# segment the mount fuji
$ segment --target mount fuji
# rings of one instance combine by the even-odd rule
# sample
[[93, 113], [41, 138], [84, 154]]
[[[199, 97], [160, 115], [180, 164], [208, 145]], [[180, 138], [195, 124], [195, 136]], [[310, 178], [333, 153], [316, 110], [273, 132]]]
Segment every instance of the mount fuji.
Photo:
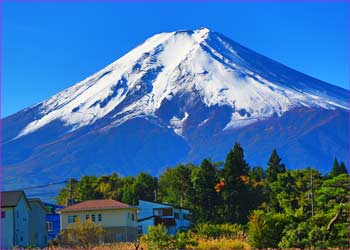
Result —
[[242, 46], [221, 34], [205, 28], [194, 30], [179, 31], [154, 35], [125, 55], [103, 69], [46, 100], [2, 119], [3, 183], [6, 190], [30, 185], [47, 183], [88, 174], [99, 175], [116, 172], [122, 175], [133, 175], [143, 170], [157, 176], [165, 167], [186, 162], [197, 163], [208, 156], [213, 160], [223, 160], [235, 141], [239, 141], [245, 150], [246, 157], [251, 166], [265, 166], [272, 149], [276, 148], [289, 168], [313, 166], [322, 171], [329, 171], [334, 157], [349, 162], [349, 91], [305, 75]]

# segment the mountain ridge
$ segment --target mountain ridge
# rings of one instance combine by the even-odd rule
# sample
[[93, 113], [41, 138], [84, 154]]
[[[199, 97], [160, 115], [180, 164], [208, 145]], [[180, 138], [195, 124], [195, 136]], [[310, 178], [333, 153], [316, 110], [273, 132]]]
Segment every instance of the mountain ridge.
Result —
[[[37, 179], [45, 173], [62, 169], [62, 174], [77, 176], [83, 173], [99, 174], [114, 171], [124, 174], [134, 173], [148, 167], [154, 175], [162, 168], [183, 162], [192, 161], [196, 162], [205, 157], [221, 160], [235, 141], [241, 141], [243, 146], [247, 145], [247, 155], [253, 165], [262, 165], [264, 155], [275, 147], [281, 149], [281, 154], [293, 168], [304, 162], [309, 165], [328, 163], [336, 156], [347, 162], [348, 136], [349, 91], [326, 83], [296, 71], [240, 45], [219, 33], [203, 28], [196, 30], [156, 34], [128, 53], [94, 74], [41, 102], [3, 119], [3, 130], [4, 172], [8, 177], [14, 169], [22, 171], [20, 179], [25, 182], [25, 175]], [[307, 156], [298, 158], [295, 152], [301, 152]], [[7, 183], [15, 185], [16, 181], [10, 178]], [[316, 141], [320, 146], [311, 145], [309, 141]], [[323, 145], [326, 140], [332, 147]], [[321, 170], [326, 170], [326, 166], [319, 166]], [[253, 151], [261, 151], [254, 156]]]
[[[133, 83], [129, 84], [128, 75], [137, 75], [145, 68], [145, 73], [138, 78], [136, 76], [136, 82], [141, 81], [146, 82], [145, 86], [141, 84], [135, 87], [144, 88], [144, 93], [139, 93], [144, 100], [138, 100], [138, 103], [125, 108], [120, 111], [126, 113], [131, 111], [135, 114], [135, 109], [150, 109], [146, 115], [154, 114], [155, 110], [160, 107], [162, 101], [166, 98], [171, 98], [171, 88], [175, 88], [171, 85], [169, 91], [165, 85], [169, 82], [169, 73], [164, 76], [164, 70], [170, 72], [170, 77], [173, 77], [172, 72], [185, 64], [184, 67], [198, 66], [193, 61], [189, 63], [185, 61], [192, 53], [205, 47], [204, 51], [212, 53], [218, 56], [210, 46], [211, 40], [222, 39], [217, 33], [205, 28], [193, 31], [181, 31], [157, 34], [148, 39], [142, 44], [137, 47], [108, 66], [80, 82], [62, 91], [50, 98], [40, 103], [47, 108], [41, 112], [43, 117], [29, 124], [19, 133], [18, 137], [25, 135], [55, 119], [62, 119], [66, 121], [67, 125], [72, 125], [76, 128], [90, 124], [106, 115], [124, 101], [131, 90], [134, 97], [138, 91], [134, 89]], [[328, 108], [336, 106], [342, 106], [342, 108], [349, 109], [348, 105], [343, 101], [338, 103], [331, 99], [326, 104], [323, 99], [318, 103], [319, 93], [309, 93], [307, 98], [298, 92], [305, 91], [297, 89], [299, 87], [306, 87], [302, 83], [295, 84], [297, 87], [293, 86], [286, 90], [285, 88], [281, 90], [278, 85], [274, 85], [270, 82], [266, 82], [260, 75], [248, 72], [242, 72], [242, 67], [235, 64], [237, 72], [243, 77], [250, 73], [250, 77], [247, 77], [248, 81], [254, 81], [254, 78], [258, 78], [256, 81], [265, 84], [273, 91], [269, 93], [272, 98], [277, 98], [274, 93], [280, 91], [287, 91], [298, 90], [294, 93], [280, 94], [278, 98], [284, 97], [283, 103], [281, 106], [281, 101], [276, 103], [269, 103], [270, 107], [264, 107], [268, 109], [271, 107], [273, 111], [267, 111], [267, 117], [269, 117], [275, 112], [279, 114], [289, 109], [289, 107], [284, 107], [283, 104], [291, 102], [286, 106], [313, 105], [322, 105]], [[230, 97], [225, 96], [220, 99], [220, 93], [216, 93], [217, 89], [212, 90], [209, 86], [201, 86], [193, 83], [192, 88], [197, 88], [202, 94], [203, 101], [209, 106], [217, 104], [222, 105], [230, 105], [228, 102], [235, 102], [244, 96], [248, 94], [244, 92]], [[230, 87], [232, 79], [238, 83], [233, 90], [238, 91], [249, 84], [238, 81], [241, 79], [234, 79], [235, 76], [226, 70], [223, 78], [216, 79], [216, 82], [223, 81], [228, 78], [231, 82], [222, 85], [220, 91], [231, 91]], [[88, 88], [95, 88], [93, 95], [100, 94], [100, 99], [96, 98], [89, 103], [89, 107], [83, 107], [90, 97], [89, 95], [78, 103], [74, 103], [74, 99], [81, 99], [82, 94], [91, 95]], [[179, 45], [177, 41], [177, 36], [181, 36], [180, 40], [181, 44], [186, 44], [184, 54], [180, 56], [174, 56], [174, 52], [169, 54], [163, 51], [176, 49], [179, 50]], [[260, 106], [266, 101], [257, 90], [263, 84], [256, 84], [249, 91], [251, 92], [256, 91], [255, 96], [255, 101], [261, 101]], [[233, 117], [232, 124], [239, 120], [245, 120], [241, 112], [249, 114], [244, 106], [239, 114], [233, 113], [236, 117]], [[117, 84], [105, 84], [103, 79], [114, 73], [115, 75], [112, 79], [113, 82], [117, 81]], [[68, 103], [64, 103], [64, 99], [70, 99], [64, 94], [72, 95], [69, 90], [77, 92]], [[191, 75], [191, 77], [197, 77], [196, 81], [205, 80], [210, 81], [213, 79], [204, 79], [202, 77], [194, 74], [198, 74], [198, 70]], [[300, 95], [296, 98], [301, 98], [302, 100], [297, 100], [295, 105], [289, 98], [294, 95]], [[202, 54], [202, 51], [195, 54], [197, 61]], [[236, 60], [243, 61], [242, 65], [247, 65], [245, 60], [241, 60], [238, 55]], [[228, 46], [226, 46], [232, 54], [237, 53]], [[228, 62], [224, 62], [224, 66], [231, 67]], [[53, 113], [65, 112], [63, 116]], [[227, 45], [226, 41], [222, 41], [220, 45]], [[203, 74], [208, 74], [208, 71], [204, 69]], [[240, 102], [249, 102], [248, 98]], [[259, 115], [255, 118], [259, 119], [263, 115]], [[246, 117], [246, 121], [254, 118]], [[166, 46], [171, 47], [164, 49], [160, 48]], [[227, 50], [221, 53], [227, 55]], [[184, 91], [180, 88], [174, 91]], [[160, 59], [156, 56], [160, 52]], [[99, 109], [92, 108], [99, 105]], [[61, 106], [68, 106], [62, 110]], [[219, 66], [214, 65], [214, 69], [218, 68]], [[211, 101], [214, 96], [217, 100]], [[228, 41], [235, 42], [225, 37]], [[146, 66], [141, 66], [140, 61]], [[188, 69], [185, 73], [192, 72]], [[130, 65], [133, 66], [130, 73]], [[223, 61], [228, 60], [224, 59], [217, 59]], [[259, 58], [263, 56], [257, 54]], [[235, 107], [235, 103], [230, 106]], [[106, 90], [108, 86], [111, 89]], [[231, 100], [222, 100], [226, 98]], [[164, 60], [166, 62], [158, 62]], [[107, 85], [103, 90], [104, 85]], [[332, 85], [332, 90], [335, 89]], [[106, 96], [105, 92], [109, 93]], [[209, 60], [205, 58], [202, 60]], [[241, 47], [241, 45], [235, 44]], [[261, 91], [267, 91], [262, 89]]]

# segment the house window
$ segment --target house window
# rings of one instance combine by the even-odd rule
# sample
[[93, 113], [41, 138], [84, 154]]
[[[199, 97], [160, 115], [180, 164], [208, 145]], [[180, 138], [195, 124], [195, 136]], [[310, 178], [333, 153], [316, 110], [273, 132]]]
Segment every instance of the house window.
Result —
[[135, 214], [133, 212], [131, 215], [131, 220], [134, 221], [135, 219]]
[[98, 221], [101, 222], [102, 220], [102, 214], [98, 214]]
[[46, 222], [47, 224], [47, 228], [48, 232], [54, 231], [53, 230], [53, 223], [51, 222]]
[[123, 240], [123, 234], [119, 232], [117, 232], [116, 235], [116, 241], [119, 242]]
[[76, 215], [69, 215], [68, 218], [68, 224], [74, 223], [77, 217]]
[[161, 213], [161, 209], [154, 209], [153, 213], [155, 217], [156, 216], [161, 216], [162, 214]]
[[68, 224], [70, 224], [74, 222], [74, 219], [72, 215], [69, 215], [68, 218]]
[[92, 221], [95, 222], [95, 215], [93, 213], [91, 216]]
[[174, 215], [175, 219], [179, 219], [180, 218], [179, 213], [174, 213]]
[[157, 208], [155, 209], [154, 210], [154, 215], [157, 216], [173, 216], [173, 209], [171, 208]]
[[185, 220], [189, 220], [189, 214], [183, 214], [183, 219]]
[[88, 214], [86, 214], [86, 220], [89, 220], [90, 219], [90, 215]]
[[1, 218], [6, 218], [6, 212], [5, 211], [1, 211]]

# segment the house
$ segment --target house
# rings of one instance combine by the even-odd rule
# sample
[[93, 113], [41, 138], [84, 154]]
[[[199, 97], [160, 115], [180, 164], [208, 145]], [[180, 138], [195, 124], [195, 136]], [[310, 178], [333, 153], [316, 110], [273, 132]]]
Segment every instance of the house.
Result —
[[46, 215], [46, 220], [48, 236], [48, 241], [52, 241], [54, 239], [59, 235], [60, 231], [60, 215], [57, 211], [65, 207], [54, 204], [48, 203], [44, 203], [44, 204], [48, 210], [48, 212]]
[[190, 213], [189, 210], [181, 207], [165, 203], [145, 201], [140, 199], [138, 205], [140, 210], [139, 213], [138, 228], [140, 234], [148, 234], [148, 226], [154, 226], [159, 224], [163, 224], [167, 229], [169, 234], [176, 234], [177, 231], [187, 231], [190, 226], [190, 222], [189, 217]]
[[29, 217], [31, 212], [31, 208], [29, 203], [23, 191], [5, 191], [1, 193], [1, 249], [11, 249], [15, 246], [24, 247], [29, 245]]
[[103, 226], [105, 231], [102, 241], [106, 243], [125, 241], [137, 241], [137, 214], [138, 208], [110, 199], [104, 199], [102, 200], [89, 200], [78, 203], [59, 210], [60, 218], [61, 230], [65, 230], [72, 223], [77, 219], [83, 222], [90, 219], [95, 223]]
[[28, 199], [31, 209], [30, 215], [29, 218], [29, 245], [32, 246], [43, 248], [47, 245], [47, 237], [48, 239], [47, 232], [46, 219], [46, 215], [48, 212], [48, 210], [40, 199], [36, 198], [32, 199]]

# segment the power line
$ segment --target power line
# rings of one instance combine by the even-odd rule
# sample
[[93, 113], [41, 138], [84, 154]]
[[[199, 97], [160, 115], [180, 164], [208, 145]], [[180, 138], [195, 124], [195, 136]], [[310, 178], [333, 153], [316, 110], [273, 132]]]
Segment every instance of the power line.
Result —
[[65, 181], [56, 182], [52, 183], [44, 184], [36, 186], [32, 186], [23, 188], [18, 188], [18, 190], [28, 190], [42, 188], [55, 185], [62, 184], [66, 183], [66, 179]]

